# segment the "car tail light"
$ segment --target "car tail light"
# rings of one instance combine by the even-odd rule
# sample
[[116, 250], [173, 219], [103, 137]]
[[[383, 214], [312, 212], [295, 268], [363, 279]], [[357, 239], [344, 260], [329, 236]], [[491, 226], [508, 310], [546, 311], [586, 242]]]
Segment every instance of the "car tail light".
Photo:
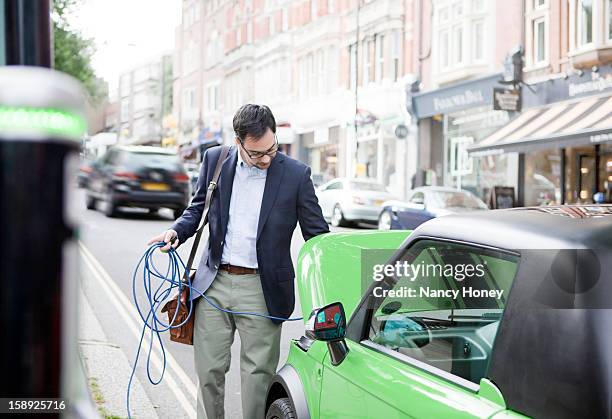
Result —
[[358, 196], [353, 196], [353, 202], [356, 204], [361, 205], [365, 205], [366, 203], [366, 201], [362, 198]]
[[185, 174], [180, 173], [175, 175], [174, 176], [174, 180], [178, 182], [188, 182], [189, 180], [189, 176]]
[[114, 174], [113, 172], [113, 177], [121, 179], [132, 180], [137, 180], [138, 178], [136, 174], [131, 172], [115, 172]]

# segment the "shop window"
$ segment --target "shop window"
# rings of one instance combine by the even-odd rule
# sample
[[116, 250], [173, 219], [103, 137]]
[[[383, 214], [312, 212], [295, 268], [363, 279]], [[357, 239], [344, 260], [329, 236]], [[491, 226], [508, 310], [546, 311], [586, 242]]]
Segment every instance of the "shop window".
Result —
[[600, 152], [599, 183], [597, 191], [602, 194], [600, 202], [612, 203], [612, 144], [602, 144], [600, 147]]
[[561, 203], [561, 157], [559, 149], [552, 149], [540, 151], [530, 152], [525, 154], [525, 179], [524, 202], [525, 206], [537, 206]]

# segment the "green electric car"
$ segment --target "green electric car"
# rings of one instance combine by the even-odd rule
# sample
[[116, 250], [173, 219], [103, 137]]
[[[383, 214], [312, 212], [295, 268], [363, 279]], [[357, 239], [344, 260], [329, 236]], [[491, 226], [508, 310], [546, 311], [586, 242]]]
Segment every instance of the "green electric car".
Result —
[[302, 312], [311, 314], [305, 317], [305, 335], [291, 344], [288, 359], [275, 376], [267, 392], [266, 418], [544, 418], [612, 418], [612, 205], [579, 205], [513, 209], [439, 217], [412, 231], [386, 231], [324, 234], [307, 242], [299, 255], [297, 283]]

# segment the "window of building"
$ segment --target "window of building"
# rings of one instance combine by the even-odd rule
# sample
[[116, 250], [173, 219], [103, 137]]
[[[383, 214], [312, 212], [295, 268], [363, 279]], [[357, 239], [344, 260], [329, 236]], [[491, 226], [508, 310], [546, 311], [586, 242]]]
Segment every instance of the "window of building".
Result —
[[375, 38], [371, 38], [364, 42], [365, 45], [364, 50], [364, 84], [374, 82], [375, 78], [375, 64], [376, 66], [375, 57]]
[[464, 60], [463, 51], [463, 27], [460, 25], [458, 25], [453, 28], [453, 65], [457, 65], [462, 64]]
[[317, 17], [318, 10], [317, 9], [317, 4], [318, 0], [311, 0], [310, 5], [310, 10], [311, 20], [315, 20]]
[[472, 11], [475, 12], [480, 12], [484, 10], [484, 1], [486, 0], [472, 0]]
[[439, 57], [440, 69], [444, 70], [448, 68], [450, 63], [449, 56], [449, 50], [450, 52], [449, 43], [449, 34], [448, 30], [443, 30], [439, 32], [440, 41], [439, 42]]
[[330, 58], [330, 51], [326, 48], [322, 48], [321, 50], [319, 66], [319, 94], [324, 95], [328, 90], [330, 86], [330, 68], [329, 64]]
[[379, 82], [384, 78], [384, 67], [385, 53], [384, 55], [385, 49], [385, 39], [384, 35], [376, 36], [376, 50], [375, 54], [376, 58], [376, 81]]
[[473, 57], [474, 61], [480, 61], [484, 60], [484, 20], [473, 21], [472, 27]]
[[402, 33], [398, 30], [395, 30], [392, 35], [392, 46], [391, 57], [392, 63], [393, 81], [397, 81], [400, 76], [400, 62], [402, 46], [402, 41], [401, 37]]
[[549, 28], [549, 8], [548, 1], [532, 0], [527, 0], [528, 9], [526, 13], [526, 26], [527, 30], [526, 37], [526, 57], [527, 67], [540, 66], [547, 65], [549, 58], [549, 36], [548, 32]]
[[485, 32], [487, 19], [490, 13], [487, 7], [489, 2], [482, 0], [439, 0], [434, 3], [434, 56], [436, 60], [435, 67], [436, 72], [441, 72], [445, 73], [475, 64], [481, 64], [485, 61], [486, 51]]
[[334, 14], [335, 12], [335, 0], [328, 0], [327, 3], [328, 10], [328, 14]]
[[593, 43], [593, 0], [578, 0], [578, 4], [576, 20], [577, 38], [577, 46], [584, 46]]
[[270, 15], [268, 19], [269, 25], [269, 33], [270, 35], [274, 35], [276, 33], [275, 20], [274, 15]]
[[607, 39], [609, 42], [612, 41], [612, 0], [607, 0], [606, 4], [607, 10], [606, 17], [607, 15], [607, 26], [606, 24], [607, 30]]
[[282, 10], [281, 15], [282, 27], [282, 31], [284, 32], [288, 30], [288, 6], [285, 6]]
[[546, 40], [546, 22], [545, 18], [539, 18], [533, 21], [533, 30], [534, 34], [533, 39], [534, 64], [542, 63], [547, 61]]
[[252, 36], [253, 30], [252, 25], [252, 21], [249, 21], [247, 24], [247, 38], [246, 42], [249, 44], [252, 43]]
[[519, 257], [511, 253], [469, 245], [431, 240], [420, 240], [407, 249], [396, 263], [422, 267], [415, 276], [389, 275], [377, 283], [378, 291], [371, 291], [370, 300], [363, 306], [373, 311], [367, 329], [369, 342], [389, 349], [388, 355], [417, 366], [433, 368], [428, 371], [452, 374], [453, 378], [477, 384], [486, 376], [490, 361], [495, 350], [495, 340], [506, 304], [508, 294], [517, 272]]
[[206, 88], [207, 106], [207, 110], [212, 112], [218, 110], [218, 85], [214, 84], [216, 85], [210, 85]]
[[355, 90], [357, 83], [357, 44], [352, 44], [349, 48], [350, 71], [349, 76], [349, 90]]
[[121, 122], [128, 122], [129, 120], [130, 101], [129, 99], [128, 99], [121, 100], [120, 118]]

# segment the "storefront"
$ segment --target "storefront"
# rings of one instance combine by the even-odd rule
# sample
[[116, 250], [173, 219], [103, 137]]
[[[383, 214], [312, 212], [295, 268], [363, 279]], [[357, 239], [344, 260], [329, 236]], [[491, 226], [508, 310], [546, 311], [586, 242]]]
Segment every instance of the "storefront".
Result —
[[552, 79], [523, 89], [524, 104], [522, 112], [500, 129], [479, 143], [468, 148], [472, 157], [487, 158], [493, 156], [518, 155], [519, 171], [517, 180], [519, 184], [518, 203], [524, 205], [542, 205], [554, 203], [579, 203], [612, 202], [612, 68], [608, 66], [595, 72], [587, 71], [565, 78]]
[[412, 112], [418, 120], [418, 161], [420, 171], [432, 171], [435, 176], [423, 176], [421, 182], [416, 181], [413, 186], [440, 185], [469, 190], [487, 202], [491, 191], [495, 186], [516, 187], [518, 164], [516, 156], [493, 153], [482, 158], [475, 158], [467, 154], [468, 147], [477, 145], [510, 121], [513, 112], [493, 109], [493, 90], [503, 88], [499, 83], [502, 75], [497, 74], [461, 83], [412, 96]]
[[[372, 179], [386, 186], [391, 191], [399, 196], [402, 192], [401, 184], [399, 183], [397, 165], [398, 148], [397, 144], [398, 139], [395, 133], [395, 128], [404, 121], [400, 116], [390, 115], [380, 119], [373, 114], [362, 110], [358, 119], [356, 163], [355, 172], [356, 177]], [[354, 124], [351, 128], [354, 138]]]
[[320, 128], [306, 133], [300, 134], [300, 152], [299, 159], [307, 164], [311, 167], [312, 177], [315, 184], [319, 185], [339, 176], [338, 158], [340, 129], [339, 125], [330, 127]]

